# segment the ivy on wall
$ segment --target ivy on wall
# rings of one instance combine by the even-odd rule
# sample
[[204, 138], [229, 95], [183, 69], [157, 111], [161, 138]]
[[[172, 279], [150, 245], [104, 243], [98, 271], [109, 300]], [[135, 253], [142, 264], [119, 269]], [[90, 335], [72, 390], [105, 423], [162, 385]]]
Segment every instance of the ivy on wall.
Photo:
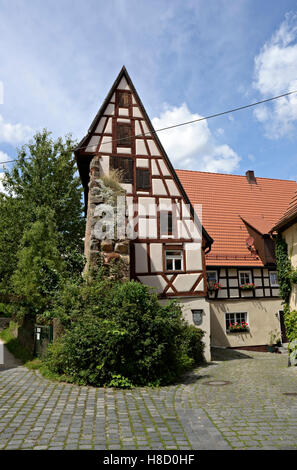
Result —
[[[287, 336], [290, 342], [294, 342], [297, 338], [297, 310], [290, 310], [289, 304], [290, 296], [292, 288], [292, 284], [297, 284], [297, 269], [292, 267], [288, 254], [288, 245], [279, 233], [275, 239], [275, 251], [280, 295], [284, 301], [284, 318]], [[293, 350], [290, 354], [295, 354]]]
[[280, 295], [286, 304], [289, 302], [291, 291], [291, 275], [292, 269], [290, 260], [288, 256], [288, 247], [286, 241], [282, 238], [281, 234], [278, 234], [275, 239], [275, 252], [277, 269], [278, 275], [278, 279]]

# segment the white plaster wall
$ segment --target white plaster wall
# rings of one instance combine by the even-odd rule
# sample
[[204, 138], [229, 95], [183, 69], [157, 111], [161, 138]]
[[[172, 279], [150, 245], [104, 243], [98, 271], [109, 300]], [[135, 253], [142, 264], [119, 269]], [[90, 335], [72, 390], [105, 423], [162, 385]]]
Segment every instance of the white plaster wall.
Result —
[[101, 152], [105, 152], [110, 153], [112, 152], [112, 148], [111, 137], [109, 136], [103, 136], [102, 142], [101, 142], [99, 151]]
[[95, 133], [102, 133], [105, 123], [106, 119], [107, 119], [106, 117], [102, 117], [99, 122], [96, 129], [95, 128]]
[[135, 267], [136, 273], [139, 272], [146, 272], [148, 271], [147, 258], [147, 253], [146, 244], [142, 243], [135, 243]]
[[159, 156], [160, 154], [160, 153], [154, 141], [152, 140], [147, 140], [148, 146], [149, 146], [150, 154], [153, 156]]
[[157, 238], [157, 223], [156, 219], [143, 219], [139, 218], [138, 224], [139, 238]]
[[107, 175], [109, 174], [109, 156], [102, 156], [99, 160], [100, 170], [100, 174]]
[[127, 108], [119, 108], [118, 113], [121, 116], [129, 116], [129, 109]]
[[94, 152], [96, 151], [98, 143], [99, 143], [100, 136], [92, 136], [89, 142], [87, 149], [87, 151]]
[[169, 169], [168, 171], [166, 164], [165, 166], [165, 162], [161, 159], [158, 160], [158, 161], [161, 171], [164, 177], [165, 176], [170, 176]]
[[202, 260], [201, 247], [201, 243], [196, 243], [192, 242], [194, 243], [186, 243], [184, 244], [186, 257], [186, 265], [187, 271], [200, 270], [202, 270]]
[[[280, 331], [280, 325], [277, 315], [279, 310], [283, 308], [281, 299], [274, 299], [270, 298], [259, 301], [255, 299], [245, 299], [214, 301], [210, 301], [211, 321], [211, 345], [216, 346], [229, 347], [252, 346], [267, 345], [270, 331], [277, 329]], [[225, 324], [225, 313], [235, 313], [238, 312], [248, 312], [248, 322], [250, 326], [250, 332], [246, 333], [235, 333], [227, 334]]]
[[157, 272], [163, 271], [163, 259], [162, 248], [162, 244], [152, 243], [151, 242], [150, 247], [151, 271], [153, 272]]
[[139, 197], [138, 200], [138, 213], [140, 216], [144, 216], [148, 215], [149, 216], [156, 216], [157, 214], [157, 210], [155, 198], [149, 197]]
[[147, 155], [147, 151], [144, 140], [142, 139], [136, 139], [136, 154], [139, 155]]
[[130, 90], [130, 88], [125, 78], [126, 77], [123, 77], [120, 82], [117, 88], [117, 89], [124, 90]]
[[138, 117], [142, 118], [142, 115], [138, 107], [137, 106], [133, 106], [133, 115], [134, 117]]
[[149, 166], [149, 160], [146, 158], [140, 159], [142, 158], [137, 158], [136, 161], [136, 167], [141, 168], [148, 168]]
[[153, 179], [152, 180], [152, 184], [153, 194], [156, 195], [167, 195], [167, 192], [162, 180], [160, 179], [155, 178]]
[[117, 147], [117, 153], [127, 154], [131, 154], [131, 148], [125, 147]]
[[158, 294], [163, 292], [164, 288], [166, 287], [167, 283], [163, 278], [161, 275], [153, 275], [149, 276], [139, 276], [138, 279], [144, 284], [150, 287], [152, 287], [154, 292]]
[[177, 186], [173, 180], [174, 179], [167, 179], [166, 181], [169, 192], [171, 196], [179, 196], [180, 194], [180, 192]]
[[114, 115], [114, 104], [111, 104], [109, 103], [106, 108], [104, 114], [109, 115]]
[[173, 283], [174, 287], [176, 288], [178, 292], [188, 292], [192, 288], [194, 284], [197, 280], [200, 275], [201, 274], [178, 274], [176, 278]]
[[161, 211], [171, 211], [172, 209], [172, 200], [169, 198], [160, 198], [159, 201], [159, 207]]
[[106, 127], [104, 131], [106, 133], [112, 133], [112, 118], [108, 118], [108, 123], [107, 121]]

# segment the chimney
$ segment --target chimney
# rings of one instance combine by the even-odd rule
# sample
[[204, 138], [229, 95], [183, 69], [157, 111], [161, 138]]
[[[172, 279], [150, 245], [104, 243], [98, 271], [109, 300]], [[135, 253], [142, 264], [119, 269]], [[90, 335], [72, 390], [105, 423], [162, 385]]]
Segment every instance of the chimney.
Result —
[[246, 177], [249, 184], [256, 184], [257, 182], [256, 183], [256, 178], [254, 174], [254, 171], [252, 170], [248, 170], [246, 173]]

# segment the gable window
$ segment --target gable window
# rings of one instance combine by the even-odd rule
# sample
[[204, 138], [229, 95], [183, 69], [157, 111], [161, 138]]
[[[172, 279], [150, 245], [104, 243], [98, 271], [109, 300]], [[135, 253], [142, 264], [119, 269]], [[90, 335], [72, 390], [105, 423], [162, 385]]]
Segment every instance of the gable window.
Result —
[[131, 130], [131, 125], [129, 124], [121, 123], [117, 123], [117, 146], [120, 147], [131, 147], [132, 143], [132, 138], [131, 140], [132, 135]]
[[125, 183], [133, 183], [133, 162], [134, 164], [133, 158], [129, 157], [112, 156], [111, 159], [111, 168], [120, 170], [122, 174], [122, 182]]
[[277, 271], [270, 271], [269, 274], [270, 279], [270, 283], [271, 287], [279, 287], [278, 280], [278, 278]]
[[181, 250], [166, 250], [165, 253], [165, 267], [166, 271], [181, 271], [183, 268], [183, 251]]
[[150, 173], [148, 169], [137, 168], [136, 171], [136, 189], [139, 190], [149, 190], [151, 185], [150, 184]]
[[129, 93], [125, 91], [118, 91], [117, 94], [117, 98], [118, 106], [121, 107], [129, 107]]
[[172, 211], [165, 211], [161, 210], [160, 213], [160, 235], [167, 235], [165, 236], [172, 235], [173, 233], [173, 218]]
[[216, 271], [207, 271], [207, 280], [208, 282], [212, 282], [214, 283], [218, 282], [218, 272]]
[[251, 271], [239, 271], [239, 281], [240, 285], [248, 284], [252, 283], [251, 276]]
[[237, 324], [247, 323], [247, 312], [240, 312], [238, 313], [225, 313], [225, 317], [226, 331], [227, 333], [230, 329], [230, 326], [234, 324]]

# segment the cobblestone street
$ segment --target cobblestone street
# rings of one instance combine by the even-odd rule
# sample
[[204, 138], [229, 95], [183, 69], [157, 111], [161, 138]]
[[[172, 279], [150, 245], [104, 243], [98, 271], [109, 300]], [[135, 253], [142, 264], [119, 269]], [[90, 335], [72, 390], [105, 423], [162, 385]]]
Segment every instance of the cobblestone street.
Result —
[[[181, 384], [159, 388], [138, 388], [131, 390], [98, 389], [53, 382], [42, 378], [38, 372], [30, 371], [22, 366], [11, 366], [5, 370], [0, 370], [0, 449], [222, 449], [297, 449], [297, 369], [287, 367], [287, 356], [278, 354], [231, 351], [216, 351], [215, 362], [188, 375]], [[284, 395], [284, 393], [295, 393], [296, 395]]]

